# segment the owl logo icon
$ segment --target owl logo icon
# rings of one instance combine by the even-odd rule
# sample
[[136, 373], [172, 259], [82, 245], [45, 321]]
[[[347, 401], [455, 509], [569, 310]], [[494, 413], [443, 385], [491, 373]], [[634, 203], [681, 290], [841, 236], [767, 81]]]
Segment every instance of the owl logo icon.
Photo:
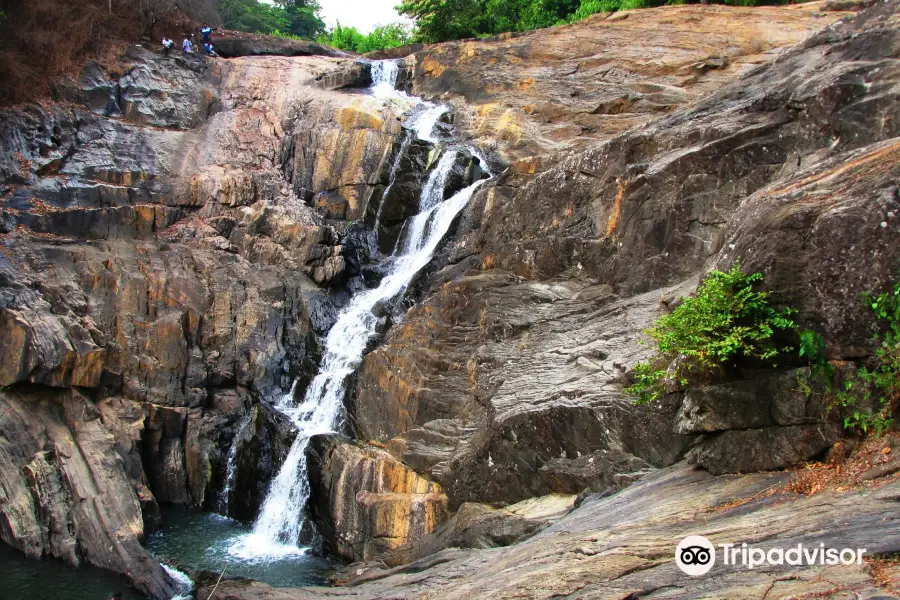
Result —
[[692, 576], [699, 576], [705, 574], [711, 569], [715, 562], [715, 550], [713, 544], [706, 538], [702, 536], [688, 536], [681, 541], [678, 545], [675, 552], [676, 565], [685, 573]]

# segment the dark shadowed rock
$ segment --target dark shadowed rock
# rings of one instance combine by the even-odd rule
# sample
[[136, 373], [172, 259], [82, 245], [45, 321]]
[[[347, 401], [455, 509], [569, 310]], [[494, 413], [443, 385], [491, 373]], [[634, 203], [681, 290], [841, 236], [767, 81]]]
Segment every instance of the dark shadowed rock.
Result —
[[234, 442], [237, 446], [235, 465], [228, 508], [229, 516], [244, 522], [252, 522], [256, 517], [271, 483], [285, 459], [296, 436], [296, 430], [290, 420], [267, 404], [262, 403], [253, 407], [249, 419], [249, 423], [238, 430]]
[[216, 53], [225, 58], [230, 58], [246, 56], [272, 55], [292, 57], [301, 56], [315, 56], [344, 57], [349, 56], [342, 51], [310, 41], [259, 35], [235, 31], [220, 31], [213, 34], [213, 44]]
[[701, 441], [687, 455], [688, 462], [701, 466], [714, 474], [739, 473], [779, 470], [820, 457], [839, 440], [846, 435], [841, 426], [834, 423], [822, 423], [814, 425], [799, 425], [783, 427], [771, 427], [743, 430], [731, 430], [710, 436]]

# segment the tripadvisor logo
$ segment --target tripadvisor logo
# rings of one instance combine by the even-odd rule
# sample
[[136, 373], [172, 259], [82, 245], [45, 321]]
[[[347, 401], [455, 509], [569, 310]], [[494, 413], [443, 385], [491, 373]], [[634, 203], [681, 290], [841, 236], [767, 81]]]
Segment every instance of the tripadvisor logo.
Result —
[[[723, 565], [751, 569], [767, 565], [817, 565], [828, 566], [862, 564], [866, 549], [838, 548], [827, 548], [823, 542], [816, 546], [805, 546], [801, 542], [788, 548], [773, 547], [767, 550], [745, 544], [724, 543], [719, 545]], [[706, 537], [693, 535], [685, 538], [676, 546], [675, 557], [677, 566], [685, 573], [692, 576], [699, 576], [705, 574], [714, 566], [716, 559], [716, 551], [714, 546]]]
[[715, 549], [712, 543], [706, 538], [702, 536], [688, 536], [681, 541], [678, 545], [675, 553], [676, 563], [681, 570], [685, 573], [692, 576], [699, 576], [705, 574], [711, 569], [715, 562]]

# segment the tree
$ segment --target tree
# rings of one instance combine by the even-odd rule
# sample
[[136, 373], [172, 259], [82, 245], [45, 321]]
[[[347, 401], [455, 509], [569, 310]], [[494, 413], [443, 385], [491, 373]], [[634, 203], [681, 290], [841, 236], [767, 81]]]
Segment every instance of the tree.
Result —
[[333, 30], [315, 38], [319, 42], [340, 49], [361, 54], [401, 46], [410, 42], [411, 36], [409, 28], [406, 24], [399, 22], [386, 25], [377, 26], [369, 35], [363, 34], [353, 27], [344, 27], [338, 22]]
[[408, 16], [416, 21], [416, 29], [415, 36], [417, 40], [429, 43], [459, 39], [494, 33], [493, 28], [484, 20], [484, 0], [405, 0], [395, 9], [400, 13]]
[[326, 31], [325, 24], [320, 15], [321, 7], [317, 1], [313, 0], [277, 0], [276, 4], [283, 10], [288, 23], [288, 31], [293, 35], [304, 38], [313, 39]]
[[280, 7], [267, 5], [255, 0], [222, 0], [221, 9], [226, 28], [254, 33], [267, 34], [277, 31], [286, 31], [290, 27], [286, 15]]

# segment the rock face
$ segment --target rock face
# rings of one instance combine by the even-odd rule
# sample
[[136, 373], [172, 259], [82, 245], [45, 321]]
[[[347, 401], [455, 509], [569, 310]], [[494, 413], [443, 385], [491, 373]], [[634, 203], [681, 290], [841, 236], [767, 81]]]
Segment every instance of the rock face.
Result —
[[[323, 75], [354, 64], [335, 55], [211, 61], [197, 54], [163, 57], [136, 47], [126, 51], [130, 69], [114, 77], [95, 64], [56, 90], [63, 103], [4, 110], [0, 122], [0, 395], [19, 420], [3, 426], [4, 439], [17, 440], [0, 470], [13, 501], [0, 503], [4, 541], [34, 556], [48, 554], [72, 562], [83, 560], [132, 575], [138, 588], [155, 597], [171, 597], [171, 583], [139, 543], [159, 521], [159, 503], [187, 504], [228, 511], [251, 521], [293, 432], [259, 403], [285, 394], [295, 381], [300, 394], [317, 369], [320, 336], [333, 324], [335, 303], [328, 290], [358, 276], [372, 256], [367, 236], [341, 223], [329, 223], [292, 190], [293, 139], [321, 125], [335, 140], [328, 150], [354, 157], [356, 140], [375, 139], [371, 152], [389, 158], [398, 151], [399, 115], [381, 102], [322, 88]], [[331, 192], [325, 187], [356, 159], [319, 166], [311, 193]], [[238, 437], [233, 480], [228, 482], [228, 455]], [[86, 465], [62, 459], [96, 451]], [[229, 485], [233, 505], [222, 507], [222, 490]], [[92, 495], [97, 495], [97, 508], [84, 509]], [[81, 428], [96, 428], [98, 433], [81, 437]]]
[[31, 557], [49, 556], [76, 566], [82, 561], [127, 574], [137, 588], [157, 598], [171, 598], [175, 590], [158, 563], [150, 558], [140, 545], [145, 534], [138, 488], [148, 495], [138, 461], [135, 473], [134, 457], [118, 443], [103, 411], [77, 390], [17, 388], [0, 391], [0, 539]]
[[734, 78], [777, 56], [779, 49], [799, 42], [848, 13], [823, 12], [820, 2], [783, 8], [741, 8], [721, 6], [683, 6], [596, 15], [584, 21], [561, 27], [429, 46], [405, 60], [413, 71], [412, 88], [414, 93], [451, 102], [457, 109], [457, 122], [466, 134], [485, 146], [493, 146], [512, 159], [590, 144], [608, 138], [690, 104]]
[[[805, 547], [866, 548], [868, 555], [895, 551], [900, 545], [896, 500], [900, 484], [895, 480], [868, 492], [863, 502], [859, 493], [823, 492], [810, 496], [788, 493], [766, 496], [765, 492], [783, 485], [787, 475], [774, 473], [745, 476], [717, 476], [680, 464], [651, 475], [614, 496], [592, 500], [528, 540], [509, 547], [472, 551], [447, 550], [409, 565], [364, 573], [360, 584], [349, 588], [280, 590], [238, 582], [223, 582], [212, 597], [218, 600], [304, 600], [322, 597], [363, 599], [392, 598], [402, 599], [579, 598], [661, 597], [687, 600], [696, 598], [750, 600], [768, 594], [769, 598], [789, 599], [811, 594], [836, 600], [851, 594], [861, 598], [898, 598], [883, 582], [900, 579], [896, 564], [813, 566], [778, 565], [752, 569], [722, 565], [721, 548], [714, 567], [704, 576], [688, 577], [677, 568], [673, 556], [678, 541], [689, 535], [705, 535], [713, 544], [744, 543], [767, 550], [777, 547], [790, 548], [802, 543]], [[211, 585], [198, 591], [202, 595], [211, 593]]]
[[323, 537], [327, 548], [338, 555], [354, 560], [368, 560], [386, 551], [417, 540], [430, 533], [447, 518], [447, 499], [439, 485], [420, 476], [384, 451], [373, 447], [362, 448], [341, 438], [326, 436], [313, 438], [308, 455], [312, 496], [311, 508], [319, 532]]
[[[841, 433], [800, 392], [793, 373], [784, 373], [775, 398], [758, 381], [709, 399], [726, 418], [718, 423], [679, 418], [681, 396], [676, 394], [647, 409], [634, 407], [621, 393], [630, 366], [647, 354], [638, 343], [642, 331], [710, 267], [728, 268], [738, 258], [748, 271], [761, 270], [777, 301], [799, 307], [798, 324], [820, 331], [828, 341], [831, 358], [854, 358], [870, 353], [873, 321], [859, 298], [864, 290], [884, 290], [898, 270], [895, 176], [897, 23], [890, 4], [879, 5], [854, 18], [831, 27], [689, 107], [605, 141], [548, 156], [516, 162], [471, 203], [422, 292], [422, 300], [362, 364], [353, 411], [364, 437], [381, 441], [397, 457], [443, 484], [454, 508], [464, 502], [510, 502], [551, 492], [615, 489], [638, 474], [677, 462], [697, 433], [706, 433], [691, 458], [718, 473], [779, 468], [821, 455]], [[588, 457], [608, 456], [620, 477], [578, 472]], [[746, 408], [747, 392], [756, 399], [749, 414], [728, 410], [729, 403]], [[743, 368], [742, 379], [758, 379], [759, 373]], [[682, 10], [661, 10], [677, 19]]]

